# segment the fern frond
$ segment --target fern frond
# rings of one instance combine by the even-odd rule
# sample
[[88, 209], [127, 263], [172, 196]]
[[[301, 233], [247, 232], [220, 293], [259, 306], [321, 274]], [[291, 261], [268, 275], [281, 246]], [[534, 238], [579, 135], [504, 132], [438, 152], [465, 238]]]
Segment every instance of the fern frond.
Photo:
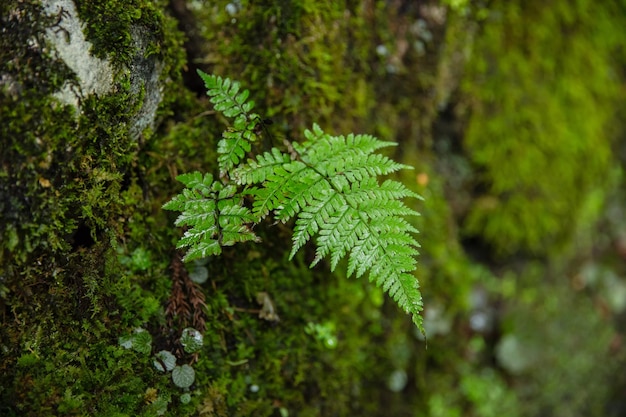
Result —
[[256, 125], [256, 121], [246, 122], [244, 116], [240, 116], [235, 120], [234, 127], [226, 130], [222, 133], [222, 138], [218, 143], [218, 163], [220, 171], [220, 175], [224, 175], [231, 171], [245, 156], [251, 149], [251, 143], [256, 141], [256, 135], [254, 129]]
[[244, 90], [240, 92], [240, 84], [227, 78], [223, 78], [219, 76], [207, 74], [198, 69], [198, 74], [204, 82], [207, 89], [207, 94], [210, 98], [211, 103], [213, 103], [215, 110], [223, 114], [228, 117], [235, 118], [241, 116], [245, 116], [248, 121], [252, 118], [250, 113], [254, 107], [255, 104], [253, 100], [247, 101], [249, 94], [249, 90]]
[[[277, 210], [276, 217], [280, 220], [284, 222], [288, 220], [290, 216], [281, 216], [280, 213], [283, 206], [291, 201], [294, 194], [298, 195], [298, 190], [312, 186], [317, 180], [322, 179], [320, 175], [306, 165], [299, 161], [293, 161], [277, 166], [276, 166], [272, 174], [268, 175], [266, 179], [263, 183], [263, 187], [257, 187], [250, 189], [249, 194], [254, 195], [255, 199], [253, 205], [253, 213], [260, 218], [263, 218], [272, 211]], [[290, 206], [297, 202], [296, 199]]]
[[317, 224], [320, 230], [316, 240], [317, 246], [316, 256], [311, 265], [312, 267], [328, 255], [331, 254], [331, 270], [334, 270], [339, 261], [344, 257], [349, 249], [354, 247], [359, 242], [361, 238], [367, 235], [367, 231], [364, 227], [365, 225], [358, 213], [354, 208], [344, 204], [339, 210], [334, 213], [323, 224]]
[[415, 324], [424, 332], [421, 315], [420, 314], [423, 308], [421, 295], [416, 277], [412, 273], [415, 269], [418, 244], [409, 233], [416, 231], [404, 219], [390, 216], [369, 221], [363, 216], [364, 224], [362, 236], [350, 251], [348, 261], [348, 275], [355, 273], [358, 278], [369, 270], [369, 280], [374, 282], [391, 296], [404, 311], [411, 315]]
[[221, 254], [222, 246], [229, 246], [238, 242], [253, 241], [258, 241], [258, 238], [247, 225], [253, 223], [255, 219], [247, 208], [242, 206], [242, 198], [236, 194], [237, 190], [235, 186], [223, 186], [219, 181], [214, 181], [212, 175], [195, 172], [178, 176], [177, 179], [187, 187], [182, 192], [167, 203], [163, 205], [163, 209], [181, 211], [176, 221], [175, 225], [189, 227], [177, 244], [177, 248], [189, 247], [188, 251], [184, 259], [186, 261]]
[[[334, 190], [332, 194], [305, 208], [298, 216], [294, 230], [293, 247], [290, 257], [294, 256], [298, 249], [312, 236], [316, 236], [317, 251], [311, 266], [330, 255], [330, 266], [333, 271], [341, 259], [348, 256], [348, 276], [355, 274], [357, 278], [369, 271], [369, 279], [381, 287], [408, 313], [412, 314], [414, 322], [422, 329], [421, 312], [421, 296], [416, 278], [410, 273], [415, 270], [418, 243], [410, 233], [417, 233], [416, 229], [401, 216], [414, 215], [419, 214], [405, 205], [400, 200], [392, 199], [394, 192], [371, 192], [371, 181], [367, 181], [363, 184], [355, 183], [349, 190]], [[367, 190], [363, 192], [361, 185]]]
[[260, 121], [260, 116], [251, 112], [254, 107], [254, 101], [248, 100], [249, 90], [240, 91], [240, 84], [229, 79], [207, 74], [198, 69], [198, 73], [204, 82], [207, 89], [207, 94], [216, 111], [220, 112], [226, 116], [234, 119], [233, 126], [222, 133], [222, 138], [218, 143], [218, 162], [221, 175], [225, 175], [243, 160], [245, 156], [251, 149], [251, 143], [258, 139], [254, 129]]
[[305, 199], [314, 201], [297, 214], [291, 257], [311, 236], [316, 236], [317, 249], [313, 265], [330, 255], [330, 266], [333, 270], [342, 258], [348, 257], [348, 275], [355, 274], [357, 278], [369, 271], [369, 279], [385, 290], [407, 313], [411, 314], [415, 323], [423, 330], [420, 313], [422, 309], [421, 296], [417, 280], [411, 273], [415, 269], [418, 244], [411, 234], [418, 232], [403, 216], [419, 215], [400, 200], [407, 197], [421, 198], [397, 181], [389, 180], [379, 184], [376, 178], [409, 167], [374, 152], [379, 149], [396, 144], [381, 141], [368, 135], [329, 136], [315, 124], [312, 131], [304, 132], [308, 140], [300, 146], [301, 160], [323, 178], [327, 186], [325, 193], [321, 193], [316, 187], [310, 187], [310, 193]]
[[302, 144], [300, 155], [303, 161], [327, 175], [333, 175], [338, 172], [347, 177], [351, 181], [358, 181], [369, 176], [385, 175], [410, 167], [396, 162], [381, 154], [374, 154], [373, 152], [383, 147], [396, 146], [394, 142], [383, 142], [370, 135], [331, 136], [325, 133], [315, 124], [312, 131], [304, 131], [308, 141]]
[[304, 135], [307, 140], [298, 146], [301, 149], [296, 149], [300, 155], [304, 157], [308, 152], [305, 150], [325, 149], [327, 155], [335, 152], [340, 152], [342, 148], [356, 152], [368, 154], [385, 147], [390, 147], [397, 146], [397, 143], [388, 141], [382, 141], [371, 135], [358, 135], [350, 134], [345, 138], [342, 136], [331, 136], [323, 131], [318, 124], [313, 124], [312, 130], [305, 130]]
[[324, 224], [328, 219], [344, 205], [344, 201], [338, 193], [327, 193], [325, 197], [316, 200], [311, 204], [306, 207], [300, 212], [294, 228], [293, 241], [293, 246], [290, 255], [291, 259], [301, 247], [320, 230], [320, 225]]
[[421, 198], [397, 181], [387, 180], [380, 184], [376, 178], [409, 167], [398, 163], [374, 151], [395, 144], [381, 141], [369, 135], [330, 136], [315, 124], [312, 130], [304, 132], [307, 139], [303, 144], [293, 144], [296, 160], [276, 149], [259, 156], [236, 170], [234, 177], [239, 184], [256, 185], [247, 192], [254, 196], [253, 213], [261, 218], [272, 212], [278, 220], [285, 221], [296, 217], [291, 258], [310, 238], [315, 238], [317, 248], [313, 266], [326, 257], [330, 257], [330, 266], [333, 271], [341, 259], [348, 257], [348, 274], [359, 277], [369, 271], [369, 278], [389, 293], [404, 310], [413, 315], [414, 322], [421, 328], [421, 298], [416, 278], [410, 273], [415, 269], [418, 244], [411, 234], [418, 232], [404, 217], [419, 214], [401, 202], [406, 197]]
[[[310, 240], [315, 240], [316, 252], [311, 267], [328, 257], [333, 271], [342, 259], [347, 259], [348, 275], [359, 277], [366, 275], [392, 297], [401, 308], [411, 315], [416, 325], [423, 331], [421, 315], [422, 301], [417, 280], [413, 275], [419, 246], [413, 235], [418, 232], [405, 217], [419, 214], [403, 203], [403, 198], [421, 198], [398, 181], [388, 180], [381, 183], [378, 178], [409, 167], [376, 152], [397, 143], [382, 141], [370, 135], [333, 136], [326, 133], [316, 124], [304, 133], [306, 141], [289, 145], [289, 153], [274, 148], [243, 163], [257, 138], [258, 125], [263, 123], [258, 115], [252, 113], [254, 102], [248, 100], [249, 92], [241, 89], [239, 83], [199, 71], [215, 110], [234, 120], [218, 142], [218, 161], [221, 178], [228, 176], [232, 183], [215, 182], [212, 176], [195, 173], [178, 176], [187, 188], [162, 207], [181, 212], [175, 224], [187, 228], [177, 247], [189, 247], [185, 260], [220, 254], [223, 246], [258, 239], [250, 227], [270, 214], [282, 222], [295, 219], [291, 258]], [[243, 205], [243, 195], [253, 196], [252, 209]]]

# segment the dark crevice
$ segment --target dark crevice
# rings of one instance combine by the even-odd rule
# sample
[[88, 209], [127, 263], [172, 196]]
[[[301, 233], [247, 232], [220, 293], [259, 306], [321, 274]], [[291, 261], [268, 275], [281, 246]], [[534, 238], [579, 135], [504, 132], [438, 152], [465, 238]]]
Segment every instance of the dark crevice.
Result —
[[185, 34], [184, 48], [186, 52], [187, 63], [182, 72], [183, 81], [187, 89], [191, 90], [199, 96], [205, 96], [205, 88], [203, 82], [197, 74], [198, 69], [209, 72], [206, 67], [199, 64], [202, 58], [206, 55], [203, 46], [206, 42], [200, 34], [197, 26], [196, 19], [192, 12], [187, 8], [186, 1], [182, 0], [170, 0], [169, 8], [173, 16], [178, 22], [178, 29]]
[[81, 248], [89, 248], [91, 247], [96, 243], [92, 236], [92, 232], [90, 228], [83, 223], [78, 226], [76, 230], [72, 236], [72, 249], [75, 251]]

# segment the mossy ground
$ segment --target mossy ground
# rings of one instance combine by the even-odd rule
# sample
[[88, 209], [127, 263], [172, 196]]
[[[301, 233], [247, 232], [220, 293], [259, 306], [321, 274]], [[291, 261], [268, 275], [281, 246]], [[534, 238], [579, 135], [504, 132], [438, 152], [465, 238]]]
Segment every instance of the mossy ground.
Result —
[[[463, 416], [536, 415], [542, 409], [556, 415], [617, 413], [605, 406], [612, 392], [602, 389], [625, 355], [610, 321], [612, 312], [602, 289], [616, 283], [601, 273], [581, 275], [581, 262], [598, 266], [592, 248], [601, 248], [611, 270], [618, 271], [610, 244], [594, 231], [608, 194], [619, 208], [622, 197], [615, 189], [624, 161], [611, 156], [619, 129], [611, 130], [614, 106], [623, 92], [624, 44], [618, 5], [558, 2], [550, 8], [535, 2], [497, 2], [481, 8], [457, 5], [452, 10], [434, 2], [293, 2], [285, 5], [239, 2], [189, 3], [197, 32], [205, 42], [193, 65], [240, 81], [250, 90], [260, 112], [274, 120], [272, 131], [276, 139], [295, 139], [315, 121], [334, 133], [365, 132], [401, 142], [399, 159], [417, 167], [402, 180], [424, 195], [419, 222], [422, 253], [418, 275], [426, 298], [428, 348], [409, 320], [371, 284], [329, 274], [325, 264], [309, 271], [311, 254], [304, 250], [294, 262], [287, 261], [290, 235], [286, 226], [263, 225], [261, 244], [236, 246], [208, 263], [209, 280], [201, 286], [206, 296], [207, 322], [189, 405], [180, 403], [182, 391], [153, 367], [151, 356], [122, 348], [117, 339], [139, 327], [150, 330], [157, 350], [167, 329], [163, 309], [172, 287], [170, 266], [179, 232], [160, 206], [179, 190], [173, 177], [186, 171], [215, 171], [215, 144], [224, 126], [199, 91], [186, 91], [179, 74], [184, 67], [183, 38], [163, 3], [104, 1], [92, 7], [77, 5], [96, 55], [110, 59], [119, 71], [113, 94], [85, 98], [78, 113], [49, 96], [66, 82], [76, 82], [70, 69], [58, 60], [41, 33], [57, 19], [44, 17], [37, 1], [5, 2], [0, 8], [8, 35], [0, 40], [2, 137], [0, 183], [0, 414], [11, 416], [78, 415], [126, 416], [167, 414], [220, 416], [331, 415]], [[142, 105], [124, 70], [135, 53], [130, 30], [136, 24], [151, 32], [149, 52], [163, 62], [162, 83], [164, 95], [155, 126], [137, 138], [129, 134], [133, 117]], [[509, 358], [501, 340], [516, 340], [534, 354], [518, 375], [503, 365]], [[258, 318], [257, 292], [269, 294], [281, 319], [277, 324]], [[616, 238], [624, 222], [609, 211], [600, 224]], [[479, 331], [470, 324], [480, 312], [492, 314], [493, 326]], [[585, 389], [584, 401], [570, 401], [570, 395]]]

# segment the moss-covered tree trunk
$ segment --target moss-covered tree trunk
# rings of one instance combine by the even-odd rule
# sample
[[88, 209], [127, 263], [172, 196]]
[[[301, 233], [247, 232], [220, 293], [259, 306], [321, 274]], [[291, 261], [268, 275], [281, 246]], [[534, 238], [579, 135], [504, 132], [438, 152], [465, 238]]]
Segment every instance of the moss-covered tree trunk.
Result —
[[[8, 0], [0, 4], [0, 416], [86, 415], [327, 416], [367, 415], [424, 416], [520, 416], [618, 413], [624, 402], [606, 385], [624, 359], [619, 328], [611, 320], [624, 310], [624, 257], [623, 125], [616, 116], [624, 99], [624, 3], [509, 1], [485, 5], [459, 1], [327, 1], [263, 2]], [[161, 206], [181, 189], [174, 177], [193, 170], [216, 173], [216, 144], [226, 125], [206, 101], [196, 69], [232, 78], [249, 88], [259, 113], [272, 120], [271, 137], [298, 141], [314, 121], [333, 133], [369, 133], [401, 143], [395, 157], [417, 168], [400, 179], [426, 198], [419, 206], [422, 253], [417, 276], [423, 286], [428, 347], [408, 317], [366, 280], [350, 280], [322, 265], [308, 269], [315, 251], [307, 248], [289, 262], [290, 225], [263, 224], [256, 231], [264, 242], [228, 248], [219, 256], [184, 266], [175, 247], [181, 232]], [[181, 337], [186, 327], [201, 332], [203, 343], [193, 353]]]

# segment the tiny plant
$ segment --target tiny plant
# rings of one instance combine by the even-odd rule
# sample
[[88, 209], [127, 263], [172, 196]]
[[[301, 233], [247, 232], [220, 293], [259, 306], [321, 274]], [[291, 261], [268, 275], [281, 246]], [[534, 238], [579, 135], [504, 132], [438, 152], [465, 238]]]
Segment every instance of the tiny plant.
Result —
[[184, 364], [180, 366], [175, 366], [172, 372], [172, 379], [175, 385], [181, 388], [187, 389], [192, 385], [195, 379], [195, 371], [189, 364]]
[[127, 349], [132, 349], [140, 353], [147, 354], [151, 353], [152, 345], [152, 337], [148, 331], [144, 329], [140, 328], [136, 328], [132, 334], [119, 337], [118, 342], [121, 346]]
[[[153, 365], [156, 370], [164, 373], [171, 372], [171, 377], [173, 384], [184, 391], [180, 398], [181, 403], [186, 404], [190, 402], [191, 396], [189, 390], [195, 380], [195, 370], [188, 364], [177, 365], [177, 358], [172, 352], [165, 350], [161, 350], [153, 356]], [[140, 353], [148, 355], [151, 351], [152, 347], [152, 338], [150, 334], [147, 330], [140, 328], [136, 328], [132, 334], [119, 337], [118, 341], [119, 345], [127, 349], [132, 349]], [[186, 353], [194, 353], [201, 349], [203, 345], [203, 335], [197, 330], [193, 328], [185, 328], [182, 333], [181, 343]], [[163, 405], [159, 405], [159, 409], [167, 409], [167, 402]]]
[[[176, 364], [177, 360], [174, 354], [167, 350], [163, 350], [154, 355], [153, 360], [153, 365], [159, 372], [172, 372], [172, 380], [177, 387], [185, 389], [189, 388], [193, 383], [195, 379], [195, 372], [191, 366], [187, 364], [179, 365]], [[203, 336], [198, 330], [191, 328], [184, 328], [180, 341], [186, 353], [196, 353], [203, 345]]]
[[166, 372], [171, 371], [175, 368], [176, 364], [176, 357], [170, 352], [166, 350], [162, 350], [155, 355], [153, 362], [154, 367], [161, 372]]
[[256, 155], [251, 154], [253, 142], [257, 142], [266, 122], [257, 114], [253, 113], [254, 102], [248, 99], [250, 91], [241, 89], [239, 82], [198, 71], [207, 88], [207, 93], [216, 111], [233, 120], [218, 143], [219, 178], [197, 172], [180, 175], [176, 178], [185, 185], [185, 189], [162, 207], [181, 212], [174, 224], [187, 228], [177, 246], [187, 248], [185, 262], [220, 254], [223, 247], [242, 242], [260, 240], [253, 231], [254, 226], [269, 216], [284, 223], [295, 219], [291, 259], [310, 239], [316, 242], [316, 254], [311, 266], [329, 257], [331, 270], [335, 269], [341, 259], [347, 257], [349, 275], [360, 277], [368, 273], [369, 279], [385, 290], [403, 310], [412, 315], [413, 322], [423, 331], [421, 315], [422, 301], [417, 281], [414, 275], [418, 244], [414, 237], [417, 231], [404, 217], [419, 215], [401, 201], [407, 197], [420, 198], [401, 183], [390, 179], [380, 182], [379, 177], [410, 167], [396, 162], [376, 151], [397, 144], [382, 141], [370, 135], [333, 136], [325, 132], [315, 123], [311, 130], [305, 130], [303, 143], [287, 143], [287, 151], [275, 147]]
[[203, 336], [198, 330], [191, 328], [185, 328], [182, 333], [181, 342], [183, 346], [186, 353], [193, 353], [199, 350], [203, 345]]
[[327, 349], [333, 349], [337, 347], [337, 338], [335, 335], [335, 324], [332, 322], [326, 322], [322, 324], [317, 323], [309, 322], [303, 331], [308, 334], [312, 336], [324, 345]]

